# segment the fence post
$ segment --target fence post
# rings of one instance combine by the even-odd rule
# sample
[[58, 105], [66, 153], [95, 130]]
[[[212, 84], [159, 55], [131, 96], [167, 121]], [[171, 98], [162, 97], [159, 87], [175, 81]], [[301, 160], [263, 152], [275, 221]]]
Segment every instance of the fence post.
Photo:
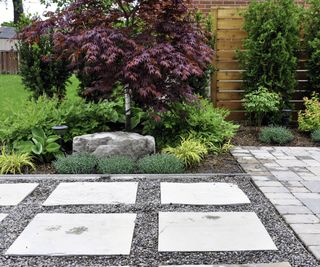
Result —
[[[214, 51], [214, 55], [212, 63], [215, 68], [217, 65], [217, 33], [218, 25], [217, 27], [218, 21], [218, 8], [214, 8], [212, 11], [212, 13], [214, 21], [214, 25], [213, 29], [214, 29], [215, 40]], [[217, 93], [218, 89], [217, 84], [217, 70], [215, 70], [211, 77], [211, 99], [213, 103], [214, 107], [218, 106], [217, 105]]]

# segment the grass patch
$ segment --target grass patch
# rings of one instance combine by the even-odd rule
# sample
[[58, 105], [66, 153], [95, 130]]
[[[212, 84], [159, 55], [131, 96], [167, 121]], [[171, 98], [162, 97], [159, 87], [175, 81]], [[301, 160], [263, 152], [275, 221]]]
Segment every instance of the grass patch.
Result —
[[[8, 116], [14, 112], [19, 111], [22, 107], [25, 101], [29, 98], [31, 94], [25, 89], [23, 84], [19, 75], [13, 75], [1, 74], [0, 77], [0, 119], [3, 119]], [[79, 82], [75, 76], [70, 77], [70, 83], [67, 87], [67, 98], [74, 98], [78, 97], [77, 94], [77, 90]]]

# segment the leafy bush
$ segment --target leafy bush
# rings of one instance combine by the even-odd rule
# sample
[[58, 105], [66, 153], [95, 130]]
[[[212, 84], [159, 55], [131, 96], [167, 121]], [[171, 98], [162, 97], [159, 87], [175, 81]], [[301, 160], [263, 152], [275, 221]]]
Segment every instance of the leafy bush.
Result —
[[30, 169], [35, 169], [35, 167], [32, 161], [32, 157], [29, 154], [25, 153], [16, 153], [13, 151], [7, 152], [5, 147], [2, 147], [1, 153], [0, 156], [0, 174], [17, 174], [17, 173], [21, 174], [27, 170]]
[[182, 161], [183, 160], [178, 159], [176, 156], [168, 154], [157, 154], [153, 155], [147, 156], [138, 161], [138, 167], [139, 171], [143, 173], [158, 174], [166, 174], [183, 173], [184, 171], [184, 165]]
[[311, 139], [315, 142], [320, 142], [320, 129], [318, 129], [314, 131], [311, 133]]
[[206, 146], [201, 143], [202, 142], [196, 140], [189, 137], [190, 138], [184, 139], [186, 138], [182, 138], [181, 143], [179, 146], [175, 147], [170, 147], [170, 146], [164, 149], [163, 150], [164, 153], [172, 154], [183, 161], [186, 167], [187, 166], [188, 166], [199, 163], [208, 153]]
[[96, 172], [97, 160], [98, 159], [94, 156], [89, 154], [75, 154], [64, 157], [59, 157], [57, 160], [53, 162], [53, 165], [57, 173], [62, 174], [92, 174]]
[[[97, 103], [87, 102], [80, 98], [72, 99], [66, 98], [61, 103], [55, 98], [49, 99], [45, 97], [41, 97], [35, 101], [27, 101], [22, 109], [17, 112], [14, 112], [3, 121], [0, 126], [0, 141], [10, 144], [23, 140], [28, 140], [32, 138], [31, 131], [34, 127], [42, 128], [47, 135], [53, 134], [52, 127], [56, 125], [68, 125], [69, 129], [67, 133], [64, 137], [65, 141], [71, 140], [75, 136], [91, 133], [124, 128], [123, 127], [125, 119], [123, 114], [124, 105], [124, 101], [122, 97], [115, 101], [105, 101]], [[140, 108], [133, 108], [134, 114], [132, 121], [132, 126], [136, 127], [142, 121], [144, 114]]]
[[209, 152], [215, 151], [215, 149], [221, 147], [226, 142], [233, 137], [238, 126], [224, 119], [230, 114], [228, 110], [214, 108], [211, 102], [205, 99], [196, 99], [189, 103], [178, 103], [171, 107], [171, 109], [165, 112], [155, 114], [153, 119], [147, 120], [144, 124], [143, 133], [155, 136], [158, 146], [161, 148], [168, 146], [175, 146], [179, 144], [179, 136], [186, 138], [191, 134], [194, 139], [199, 140], [207, 147]]
[[250, 115], [254, 117], [255, 122], [257, 126], [261, 126], [263, 118], [265, 117], [267, 113], [275, 112], [279, 111], [280, 101], [280, 95], [274, 92], [270, 92], [265, 88], [261, 86], [260, 86], [257, 91], [253, 91], [249, 93], [246, 94], [244, 98], [244, 106], [246, 110]]
[[298, 115], [298, 119], [299, 129], [302, 131], [310, 132], [316, 130], [320, 128], [320, 106], [319, 97], [317, 94], [313, 94], [313, 95], [310, 99], [308, 98], [304, 98], [304, 102], [306, 109], [303, 111], [299, 111]]
[[98, 162], [98, 168], [97, 166], [98, 173], [107, 174], [127, 174], [134, 173], [135, 169], [135, 162], [132, 158], [124, 156], [114, 156], [108, 158], [100, 159]]
[[53, 41], [52, 33], [48, 33], [50, 34], [38, 36], [32, 44], [24, 39], [26, 38], [22, 33], [18, 47], [20, 59], [20, 73], [22, 77], [22, 81], [27, 90], [31, 91], [34, 98], [36, 99], [43, 95], [50, 97], [56, 96], [60, 99], [65, 96], [66, 89], [66, 85], [71, 73], [67, 68], [68, 62], [60, 59], [53, 59], [54, 55]]
[[290, 142], [294, 139], [294, 135], [291, 132], [291, 131], [283, 127], [267, 127], [262, 129], [259, 137], [260, 141], [267, 144], [286, 144]]
[[41, 127], [47, 134], [51, 132], [51, 127], [58, 124], [57, 123], [60, 117], [58, 107], [58, 103], [57, 99], [49, 99], [45, 97], [41, 97], [36, 101], [27, 101], [24, 105], [18, 112], [12, 111], [11, 115], [6, 118], [0, 125], [0, 141], [10, 144], [17, 141], [22, 140], [27, 140], [32, 138], [31, 130], [35, 127]]
[[305, 32], [306, 50], [308, 55], [308, 59], [307, 63], [308, 73], [309, 80], [311, 84], [312, 90], [320, 93], [320, 0], [310, 0], [310, 6], [306, 9], [305, 24], [304, 28]]
[[44, 162], [48, 162], [52, 157], [56, 157], [62, 154], [60, 150], [60, 145], [56, 142], [61, 138], [57, 135], [53, 135], [47, 136], [45, 133], [42, 128], [37, 127], [32, 129], [32, 140], [22, 141], [17, 142], [14, 144], [14, 148], [18, 150], [21, 153], [25, 153], [29, 154], [33, 153]]
[[296, 53], [299, 45], [299, 26], [300, 10], [293, 0], [268, 0], [264, 1], [252, 1], [244, 15], [245, 19], [244, 28], [249, 35], [244, 42], [244, 47], [245, 51], [239, 53], [242, 69], [246, 70], [243, 75], [244, 85], [245, 92], [255, 91], [258, 86], [262, 86], [268, 89], [281, 94], [283, 103], [280, 108], [289, 107], [289, 101], [292, 97], [296, 84], [296, 79], [297, 57]]

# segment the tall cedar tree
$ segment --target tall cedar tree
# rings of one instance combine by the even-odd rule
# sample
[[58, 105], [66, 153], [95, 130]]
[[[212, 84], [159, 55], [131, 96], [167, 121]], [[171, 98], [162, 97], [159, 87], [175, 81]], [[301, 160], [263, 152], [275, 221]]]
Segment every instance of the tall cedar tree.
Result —
[[268, 0], [264, 1], [252, 1], [244, 15], [245, 19], [244, 29], [248, 32], [248, 36], [244, 42], [245, 51], [239, 54], [242, 66], [245, 71], [243, 74], [244, 84], [244, 88], [247, 93], [257, 90], [261, 85], [271, 91], [282, 94], [282, 103], [281, 108], [289, 107], [289, 101], [292, 97], [296, 85], [297, 51], [299, 44], [299, 11], [298, 7], [293, 0]]
[[192, 97], [192, 89], [189, 85], [188, 78], [192, 76], [202, 76], [205, 70], [210, 63], [213, 53], [212, 49], [207, 45], [207, 40], [204, 33], [197, 26], [188, 10], [188, 1], [182, 0], [116, 0], [111, 3], [105, 0], [78, 0], [59, 12], [50, 14], [47, 20], [34, 22], [31, 26], [26, 28], [21, 36], [24, 41], [32, 43], [40, 41], [38, 37], [53, 30], [54, 48], [56, 58], [69, 60], [71, 69], [77, 72], [79, 77], [83, 79], [85, 77], [90, 80], [84, 92], [85, 96], [92, 99], [104, 99], [109, 97], [115, 87], [119, 82], [128, 89], [134, 101], [144, 107], [152, 107], [159, 110], [171, 103]]

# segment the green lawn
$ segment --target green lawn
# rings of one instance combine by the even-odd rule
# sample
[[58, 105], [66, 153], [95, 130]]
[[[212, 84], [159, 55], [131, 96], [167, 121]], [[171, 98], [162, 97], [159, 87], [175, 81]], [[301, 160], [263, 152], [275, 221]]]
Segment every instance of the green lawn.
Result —
[[[0, 118], [2, 118], [9, 115], [9, 114], [22, 108], [24, 102], [30, 97], [30, 93], [25, 89], [21, 81], [21, 77], [18, 75], [8, 75], [2, 74], [4, 75], [0, 75]], [[70, 83], [67, 88], [67, 97], [77, 97], [77, 90], [79, 82], [75, 76], [70, 77]]]

